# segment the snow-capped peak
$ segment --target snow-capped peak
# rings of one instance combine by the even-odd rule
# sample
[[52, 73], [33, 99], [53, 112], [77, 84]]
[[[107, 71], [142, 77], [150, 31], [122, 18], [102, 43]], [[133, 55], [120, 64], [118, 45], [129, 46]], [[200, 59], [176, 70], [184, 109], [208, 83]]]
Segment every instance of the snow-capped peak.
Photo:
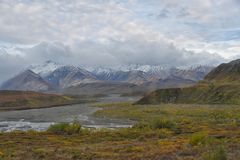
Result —
[[58, 68], [64, 66], [62, 65], [57, 63], [50, 60], [46, 61], [46, 62], [42, 64], [32, 65], [29, 67], [29, 69], [38, 74], [42, 76], [45, 76], [52, 72]]
[[91, 72], [98, 73], [96, 74], [103, 73], [107, 73], [119, 71], [127, 72], [131, 71], [135, 71], [150, 72], [158, 72], [163, 70], [167, 68], [160, 66], [144, 65], [136, 64], [132, 64], [130, 65], [121, 65], [110, 67], [95, 67], [97, 68], [88, 67], [87, 70], [89, 70]]

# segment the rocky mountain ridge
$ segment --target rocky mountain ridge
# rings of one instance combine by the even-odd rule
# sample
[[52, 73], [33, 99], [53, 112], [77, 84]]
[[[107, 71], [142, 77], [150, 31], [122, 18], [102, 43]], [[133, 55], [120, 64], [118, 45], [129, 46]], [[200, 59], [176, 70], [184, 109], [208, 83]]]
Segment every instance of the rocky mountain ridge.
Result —
[[[99, 83], [98, 87], [101, 85], [106, 86], [111, 83], [121, 83], [125, 84], [127, 83], [132, 84], [143, 87], [147, 86], [150, 88], [164, 88], [191, 85], [202, 79], [213, 67], [205, 66], [192, 67], [187, 69], [173, 68], [168, 68], [159, 66], [141, 65], [126, 65], [110, 68], [102, 67], [96, 68], [82, 67], [70, 65], [63, 65], [52, 61], [48, 61], [44, 63], [37, 65], [31, 65], [27, 71], [33, 74], [41, 81], [38, 85], [36, 80], [34, 84], [31, 80], [22, 81], [18, 85], [19, 78], [25, 74], [20, 74], [4, 83], [1, 88], [8, 90], [8, 89], [13, 90], [23, 90], [46, 91], [50, 90], [53, 88], [56, 90], [61, 90], [69, 87], [78, 86], [82, 84]], [[43, 83], [46, 85], [44, 89]], [[19, 87], [20, 85], [25, 87]]]

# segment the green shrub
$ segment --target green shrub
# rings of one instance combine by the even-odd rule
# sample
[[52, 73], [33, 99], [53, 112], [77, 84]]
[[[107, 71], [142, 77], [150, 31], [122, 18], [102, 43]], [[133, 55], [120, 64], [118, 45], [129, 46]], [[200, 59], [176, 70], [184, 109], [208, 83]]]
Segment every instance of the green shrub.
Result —
[[176, 123], [170, 120], [166, 119], [154, 119], [154, 120], [150, 122], [150, 125], [152, 129], [175, 129], [176, 127]]
[[138, 129], [145, 129], [143, 130], [150, 129], [154, 129], [152, 130], [161, 129], [166, 129], [175, 130], [177, 127], [176, 123], [173, 121], [167, 119], [157, 118], [156, 119], [152, 119], [154, 120], [140, 122], [134, 125], [133, 128]]
[[225, 149], [222, 147], [218, 147], [217, 149], [213, 151], [208, 153], [209, 154], [204, 154], [203, 159], [204, 160], [227, 160], [227, 155]]
[[158, 138], [162, 139], [167, 138], [172, 136], [173, 132], [168, 129], [159, 129], [158, 131], [157, 129]]
[[196, 133], [191, 136], [189, 143], [194, 146], [199, 145], [201, 145], [206, 144], [207, 140], [208, 137], [206, 133], [200, 132], [198, 133]]
[[78, 134], [82, 131], [82, 127], [80, 123], [78, 122], [74, 122], [72, 123], [61, 123], [52, 125], [48, 128], [48, 132], [54, 133], [57, 134], [70, 134], [68, 135], [74, 134]]
[[66, 132], [66, 128], [70, 125], [67, 123], [58, 123], [60, 124], [55, 124], [51, 125], [48, 129], [49, 132], [58, 134], [65, 133]]
[[142, 122], [137, 123], [132, 127], [135, 129], [150, 129], [151, 127], [150, 128], [150, 123], [144, 121]]

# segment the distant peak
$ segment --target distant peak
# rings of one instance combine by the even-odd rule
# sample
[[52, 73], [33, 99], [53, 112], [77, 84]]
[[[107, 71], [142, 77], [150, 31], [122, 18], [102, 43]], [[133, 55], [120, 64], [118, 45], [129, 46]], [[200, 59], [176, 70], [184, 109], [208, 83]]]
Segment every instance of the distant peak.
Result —
[[51, 60], [48, 60], [44, 63], [49, 64], [57, 64], [57, 63]]
[[37, 74], [32, 71], [33, 70], [28, 69], [24, 71], [23, 70], [22, 74], [26, 73]]
[[63, 65], [55, 62], [51, 60], [49, 60], [45, 61], [45, 62], [41, 64], [32, 65], [28, 68], [30, 69], [34, 72], [42, 76], [46, 76], [47, 75]]
[[39, 75], [33, 71], [29, 69], [26, 70], [19, 74], [20, 75], [30, 75], [36, 77], [40, 77], [40, 75]]
[[240, 59], [237, 59], [232, 61], [231, 60], [230, 64], [240, 64]]

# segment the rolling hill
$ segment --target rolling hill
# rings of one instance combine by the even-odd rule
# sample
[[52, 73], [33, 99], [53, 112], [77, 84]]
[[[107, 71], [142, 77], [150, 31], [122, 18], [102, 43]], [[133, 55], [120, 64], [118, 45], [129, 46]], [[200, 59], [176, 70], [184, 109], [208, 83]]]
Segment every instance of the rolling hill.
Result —
[[229, 63], [224, 63], [219, 66], [211, 71], [210, 73], [206, 75], [205, 80], [220, 83], [239, 83], [240, 77], [240, 59], [236, 60], [235, 60]]
[[65, 94], [74, 95], [88, 95], [107, 94], [120, 94], [133, 93], [138, 92], [140, 88], [137, 85], [129, 83], [110, 82], [95, 82], [97, 83], [92, 83], [80, 84], [76, 86], [70, 87], [63, 90], [64, 95]]
[[207, 75], [206, 75], [205, 79], [194, 86], [185, 88], [181, 88], [161, 89], [153, 92], [147, 95], [141, 99], [136, 103], [141, 104], [148, 104], [171, 103], [187, 103], [210, 104], [240, 104], [240, 84], [239, 80], [240, 74], [240, 60], [236, 60], [229, 63], [223, 64], [217, 67]]
[[58, 106], [75, 103], [75, 100], [72, 98], [65, 96], [58, 95], [52, 94], [47, 94], [29, 91], [0, 91], [0, 111], [3, 110], [18, 110], [27, 109], [42, 108], [49, 107]]

